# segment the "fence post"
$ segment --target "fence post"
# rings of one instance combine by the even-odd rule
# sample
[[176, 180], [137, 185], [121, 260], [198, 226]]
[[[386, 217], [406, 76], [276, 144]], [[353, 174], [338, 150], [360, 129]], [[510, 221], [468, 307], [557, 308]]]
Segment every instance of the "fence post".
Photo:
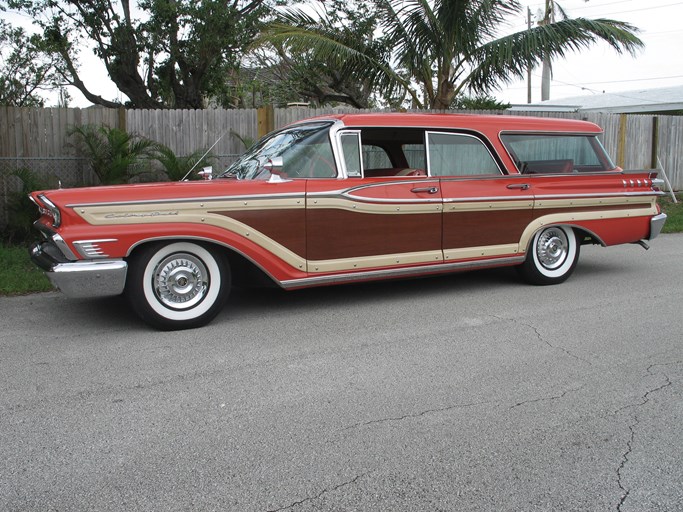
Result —
[[628, 118], [626, 114], [620, 114], [619, 121], [619, 132], [617, 150], [617, 165], [623, 169], [625, 162], [626, 139], [627, 131], [627, 122]]
[[652, 132], [652, 137], [651, 160], [651, 168], [654, 169], [658, 167], [658, 156], [659, 134], [659, 117], [653, 117]]
[[126, 108], [122, 106], [118, 108], [118, 128], [123, 131], [127, 131], [127, 129]]
[[274, 108], [271, 104], [266, 106], [262, 107], [257, 110], [257, 130], [258, 138], [262, 137], [268, 133], [274, 130]]

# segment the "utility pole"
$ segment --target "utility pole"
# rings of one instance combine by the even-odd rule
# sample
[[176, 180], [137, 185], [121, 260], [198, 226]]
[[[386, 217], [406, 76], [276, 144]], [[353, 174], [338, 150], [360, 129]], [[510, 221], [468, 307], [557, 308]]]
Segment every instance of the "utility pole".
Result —
[[[529, 105], [532, 101], [532, 87], [531, 83], [532, 75], [532, 69], [530, 65], [527, 70], [527, 102]], [[532, 20], [530, 7], [527, 7], [527, 22], [528, 30], [530, 30], [532, 25]]]
[[[542, 101], [549, 100], [550, 92], [551, 65], [549, 56], [545, 54], [543, 58], [542, 77]], [[546, 0], [545, 16], [539, 23], [539, 25], [546, 25], [555, 22], [554, 13], [554, 0]]]

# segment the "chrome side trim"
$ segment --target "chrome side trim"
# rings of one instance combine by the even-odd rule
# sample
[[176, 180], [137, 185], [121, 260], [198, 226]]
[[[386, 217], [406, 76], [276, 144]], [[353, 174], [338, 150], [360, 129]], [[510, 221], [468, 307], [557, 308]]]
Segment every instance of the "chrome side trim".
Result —
[[82, 256], [87, 259], [104, 258], [110, 257], [105, 253], [100, 244], [119, 241], [116, 239], [96, 239], [94, 240], [81, 240], [73, 242], [73, 244], [81, 255]]
[[666, 213], [660, 213], [660, 214], [653, 216], [650, 221], [650, 233], [647, 239], [651, 240], [657, 237], [660, 233], [666, 221], [667, 217]]
[[62, 237], [52, 229], [37, 221], [32, 224], [44, 237], [47, 240], [51, 240], [57, 248], [67, 260], [74, 261], [78, 261], [77, 257]]
[[71, 261], [75, 261], [78, 259], [71, 249], [69, 247], [65, 240], [58, 234], [54, 232], [51, 237], [55, 244], [66, 258]]
[[189, 198], [174, 198], [147, 200], [86, 203], [79, 203], [67, 204], [66, 207], [73, 208], [107, 206], [124, 206], [135, 205], [158, 204], [170, 203], [175, 204], [194, 203], [205, 203], [221, 201], [237, 201], [270, 200], [300, 198], [306, 198], [305, 192], [294, 192], [292, 193], [268, 194], [255, 194], [247, 195], [199, 197]]
[[482, 260], [433, 265], [405, 268], [368, 271], [329, 275], [282, 281], [279, 285], [286, 289], [332, 284], [340, 284], [349, 282], [390, 278], [397, 278], [462, 271], [476, 269], [494, 265], [499, 266], [520, 264], [525, 260], [525, 255], [505, 258], [493, 258]]

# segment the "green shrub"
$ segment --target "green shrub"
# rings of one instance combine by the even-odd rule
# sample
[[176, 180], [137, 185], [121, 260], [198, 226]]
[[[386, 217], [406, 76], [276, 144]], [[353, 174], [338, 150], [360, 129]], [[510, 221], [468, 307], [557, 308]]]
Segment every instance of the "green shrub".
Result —
[[[200, 178], [196, 171], [202, 169], [200, 168], [211, 164], [215, 157], [210, 153], [205, 156], [206, 150], [202, 149], [197, 150], [189, 155], [181, 157], [176, 156], [174, 152], [169, 148], [161, 144], [155, 146], [153, 158], [161, 164], [164, 172], [171, 181], [180, 181], [186, 177], [190, 180], [195, 180]], [[193, 172], [188, 174], [192, 168]]]
[[75, 138], [75, 146], [81, 155], [88, 159], [93, 171], [103, 185], [119, 184], [128, 183], [134, 178], [138, 178], [150, 172], [149, 161], [154, 155], [157, 144], [150, 140], [127, 132], [118, 128], [112, 128], [105, 126], [84, 125], [73, 127], [68, 133]]

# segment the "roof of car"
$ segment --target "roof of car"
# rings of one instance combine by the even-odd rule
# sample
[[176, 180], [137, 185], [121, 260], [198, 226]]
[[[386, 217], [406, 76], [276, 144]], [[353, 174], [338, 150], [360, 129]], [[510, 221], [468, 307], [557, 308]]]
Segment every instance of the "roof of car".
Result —
[[334, 114], [318, 116], [314, 119], [331, 119], [340, 120], [346, 126], [353, 127], [357, 126], [361, 127], [404, 127], [466, 129], [482, 131], [539, 131], [588, 132], [599, 133], [603, 130], [594, 123], [579, 120], [538, 117], [503, 115], [409, 113], [359, 113], [357, 114]]

